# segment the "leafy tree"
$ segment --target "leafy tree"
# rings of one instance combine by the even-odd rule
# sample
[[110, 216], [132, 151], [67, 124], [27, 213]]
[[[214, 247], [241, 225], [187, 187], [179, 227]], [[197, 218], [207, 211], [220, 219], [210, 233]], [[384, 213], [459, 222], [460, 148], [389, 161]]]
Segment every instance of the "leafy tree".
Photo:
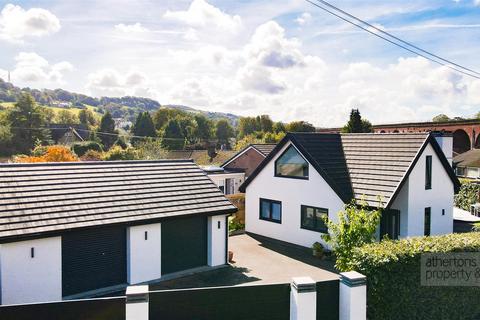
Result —
[[161, 142], [156, 139], [146, 139], [138, 143], [136, 147], [138, 159], [145, 160], [153, 160], [162, 159], [166, 158], [168, 152], [164, 148]]
[[[136, 121], [131, 130], [131, 132], [134, 136], [143, 137], [156, 137], [156, 133], [155, 129], [154, 124], [150, 115], [149, 112], [141, 112], [137, 117]], [[138, 138], [134, 138], [136, 137], [132, 138], [132, 143], [134, 144], [139, 143], [137, 142], [142, 139]]]
[[262, 138], [257, 135], [253, 134], [250, 134], [237, 141], [235, 145], [235, 150], [238, 151], [242, 150], [243, 149], [248, 146], [248, 145], [253, 144], [263, 143], [264, 141]]
[[444, 122], [452, 120], [446, 115], [444, 114], [440, 114], [438, 115], [434, 117], [433, 117], [432, 121], [435, 122]]
[[97, 120], [94, 113], [89, 109], [81, 109], [78, 115], [79, 121], [80, 123], [88, 128], [97, 124]]
[[459, 192], [455, 195], [454, 200], [455, 206], [460, 208], [464, 210], [470, 211], [470, 206], [478, 202], [480, 193], [480, 185], [470, 182], [464, 182], [461, 186]]
[[234, 137], [234, 132], [233, 127], [229, 124], [228, 120], [222, 119], [218, 121], [217, 121], [215, 129], [215, 136], [217, 140], [219, 145], [225, 145], [229, 146], [229, 139], [233, 137]]
[[193, 133], [196, 139], [205, 143], [212, 138], [212, 129], [213, 125], [212, 122], [202, 115], [195, 115], [194, 118], [196, 125]]
[[266, 133], [267, 132], [273, 132], [273, 122], [268, 115], [262, 115], [258, 117], [258, 120], [261, 130], [262, 131]]
[[347, 124], [342, 128], [342, 132], [347, 133], [365, 133], [372, 132], [372, 124], [367, 120], [362, 119], [360, 112], [358, 109], [352, 109], [350, 114], [350, 118]]
[[375, 234], [381, 218], [381, 210], [369, 211], [365, 202], [359, 208], [353, 200], [352, 203], [346, 205], [343, 211], [339, 212], [338, 217], [338, 223], [335, 222], [325, 217], [324, 220], [328, 228], [329, 233], [321, 236], [332, 248], [335, 253], [336, 259], [335, 267], [341, 271], [349, 271], [351, 259], [354, 249], [375, 241]]
[[281, 122], [275, 122], [273, 126], [273, 131], [278, 134], [278, 133], [283, 132], [287, 132], [285, 124]]
[[184, 137], [179, 123], [177, 119], [170, 119], [165, 126], [162, 137], [162, 145], [165, 149], [172, 150], [180, 150], [184, 148], [185, 144], [185, 137]]
[[14, 161], [20, 163], [26, 163], [49, 162], [67, 162], [78, 161], [77, 157], [69, 148], [64, 146], [56, 145], [52, 146], [42, 147], [42, 146], [35, 148], [41, 150], [33, 150], [32, 154], [39, 154], [43, 153], [42, 155], [36, 156], [19, 156], [15, 157]]
[[242, 117], [239, 119], [238, 130], [238, 134], [239, 138], [242, 138], [257, 131], [261, 131], [261, 126], [255, 117]]
[[178, 114], [175, 118], [177, 121], [180, 127], [180, 129], [184, 138], [186, 143], [191, 144], [195, 143], [195, 135], [194, 137], [195, 124], [191, 116], [179, 115]]
[[16, 149], [21, 152], [26, 152], [32, 149], [37, 141], [45, 142], [45, 141], [49, 140], [49, 131], [43, 127], [46, 125], [42, 107], [39, 107], [31, 95], [27, 93], [22, 93], [12, 109], [8, 115], [8, 121], [11, 127], [11, 131], [13, 135], [12, 140], [15, 141]]
[[42, 110], [44, 116], [45, 122], [46, 124], [50, 124], [53, 123], [56, 117], [56, 113], [55, 113], [54, 109], [47, 107], [43, 107]]
[[264, 143], [277, 143], [285, 137], [286, 133], [284, 132], [275, 133], [267, 132], [264, 136]]
[[294, 121], [289, 123], [288, 123], [286, 127], [287, 132], [315, 132], [316, 130], [316, 128], [311, 124], [305, 121]]
[[115, 128], [115, 122], [113, 119], [111, 114], [107, 111], [103, 116], [101, 119], [100, 124], [97, 135], [98, 135], [105, 149], [106, 150], [110, 149], [118, 137], [118, 132]]
[[119, 146], [113, 146], [104, 156], [104, 160], [110, 161], [121, 160], [136, 160], [137, 158], [137, 152], [134, 148], [130, 147], [123, 149]]
[[71, 111], [65, 109], [61, 109], [57, 114], [56, 118], [56, 122], [60, 124], [72, 125], [80, 123], [79, 122], [79, 120], [76, 114]]
[[12, 140], [13, 135], [12, 133], [9, 125], [5, 118], [6, 118], [6, 114], [4, 113], [0, 113], [0, 155], [7, 156], [11, 155], [13, 151]]

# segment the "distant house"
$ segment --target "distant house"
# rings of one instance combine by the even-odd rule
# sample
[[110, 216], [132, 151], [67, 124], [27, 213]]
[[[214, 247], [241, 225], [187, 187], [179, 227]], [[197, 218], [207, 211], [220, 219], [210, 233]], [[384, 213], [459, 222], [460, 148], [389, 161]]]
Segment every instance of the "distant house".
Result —
[[452, 138], [427, 133], [409, 134], [353, 134], [289, 133], [275, 148], [239, 189], [246, 194], [246, 231], [308, 247], [321, 239], [320, 234], [329, 232], [322, 219], [324, 215], [335, 221], [340, 210], [353, 200], [359, 205], [363, 200], [370, 208], [383, 208], [383, 213], [379, 229], [379, 236], [387, 235], [393, 239], [415, 236], [444, 234], [451, 233], [453, 228], [453, 203], [454, 191], [460, 185], [440, 145], [445, 146], [445, 152], [451, 152], [451, 144], [443, 140]]
[[480, 149], [473, 149], [458, 155], [453, 158], [453, 162], [455, 169], [455, 171], [458, 177], [474, 179], [480, 179]]
[[218, 187], [225, 195], [235, 194], [239, 193], [239, 188], [241, 184], [245, 181], [245, 173], [241, 170], [230, 170], [215, 166], [206, 166], [202, 168], [208, 176]]
[[51, 124], [49, 127], [51, 133], [51, 137], [55, 144], [65, 145], [69, 146], [77, 142], [82, 142], [88, 140], [89, 132], [85, 126], [81, 125], [56, 124]]
[[227, 264], [227, 216], [237, 210], [200, 168], [191, 161], [184, 160], [168, 161], [87, 162], [30, 164], [0, 164], [0, 218], [0, 283], [2, 304], [12, 304], [66, 299], [121, 290], [128, 284], [136, 284], [205, 267]]
[[253, 172], [275, 147], [275, 144], [251, 144], [246, 147], [234, 155], [229, 159], [222, 164], [221, 167], [227, 170], [243, 170], [246, 177], [250, 176]]

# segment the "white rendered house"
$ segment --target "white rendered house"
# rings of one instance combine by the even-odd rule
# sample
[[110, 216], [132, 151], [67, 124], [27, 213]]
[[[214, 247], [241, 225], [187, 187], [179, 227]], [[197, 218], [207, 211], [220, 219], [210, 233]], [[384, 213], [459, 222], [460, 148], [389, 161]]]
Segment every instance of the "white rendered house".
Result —
[[246, 195], [246, 231], [303, 246], [309, 247], [316, 241], [322, 242], [320, 234], [328, 231], [322, 220], [322, 214], [335, 221], [345, 205], [353, 200], [359, 204], [363, 199], [369, 207], [384, 209], [379, 230], [380, 236], [387, 235], [393, 239], [417, 236], [452, 233], [453, 227], [453, 197], [459, 183], [447, 158], [451, 158], [451, 137], [427, 133], [401, 134], [334, 134], [312, 133], [289, 133], [269, 155], [240, 188]]

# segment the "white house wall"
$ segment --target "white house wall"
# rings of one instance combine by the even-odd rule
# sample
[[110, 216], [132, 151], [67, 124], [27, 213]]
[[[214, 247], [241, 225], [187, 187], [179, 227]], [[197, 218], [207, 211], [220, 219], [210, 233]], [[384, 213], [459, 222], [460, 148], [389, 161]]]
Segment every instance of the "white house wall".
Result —
[[[131, 284], [135, 284], [157, 279], [161, 277], [161, 226], [160, 222], [155, 224], [152, 224], [128, 227], [127, 232], [127, 249], [128, 263], [127, 267], [128, 277], [128, 282]], [[145, 232], [147, 232], [147, 239], [145, 239]]]
[[[424, 150], [410, 174], [399, 195], [392, 205], [392, 208], [401, 210], [401, 237], [424, 236], [424, 212], [426, 207], [431, 207], [431, 235], [449, 234], [453, 232], [453, 209], [454, 185], [435, 152], [430, 143]], [[425, 191], [425, 176], [426, 156], [432, 155], [432, 188]], [[405, 217], [404, 212], [408, 212], [408, 218], [405, 222]], [[408, 233], [404, 226], [407, 225]], [[442, 210], [446, 213], [442, 216]]]
[[[252, 182], [248, 186], [246, 192], [246, 231], [307, 247], [318, 241], [324, 243], [321, 237], [321, 233], [304, 229], [301, 229], [301, 205], [305, 205], [324, 208], [328, 209], [330, 219], [337, 221], [338, 217], [337, 213], [344, 208], [344, 204], [342, 201], [315, 169], [309, 164], [309, 180], [278, 177], [274, 177], [274, 162], [290, 144], [289, 142], [264, 168]], [[259, 219], [259, 204], [260, 198], [282, 201], [282, 220], [280, 224]]]
[[[61, 241], [61, 237], [53, 237], [33, 240], [9, 243], [0, 245], [1, 272], [1, 290], [2, 304], [9, 304], [28, 303], [50, 301], [62, 301]], [[31, 248], [34, 248], [34, 257], [31, 256]]]
[[245, 174], [243, 173], [223, 173], [225, 174], [218, 173], [220, 174], [214, 173], [216, 174], [208, 174], [208, 176], [218, 187], [222, 186], [226, 188], [226, 184], [225, 180], [228, 179], [234, 179], [234, 190], [233, 194], [235, 194], [239, 193], [239, 189], [240, 185], [244, 182], [245, 178]]
[[227, 229], [227, 215], [220, 215], [216, 216], [212, 216], [208, 217], [208, 266], [216, 266], [223, 265], [227, 263], [226, 258], [226, 243]]

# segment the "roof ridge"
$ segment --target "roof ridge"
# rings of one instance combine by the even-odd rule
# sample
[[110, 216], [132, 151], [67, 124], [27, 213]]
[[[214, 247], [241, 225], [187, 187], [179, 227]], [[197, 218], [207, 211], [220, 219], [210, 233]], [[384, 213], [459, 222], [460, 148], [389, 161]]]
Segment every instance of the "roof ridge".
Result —
[[24, 163], [4, 163], [0, 164], [0, 168], [4, 167], [24, 167], [47, 166], [65, 166], [88, 165], [110, 165], [133, 164], [146, 164], [150, 163], [154, 164], [159, 163], [194, 163], [193, 159], [159, 159], [157, 160], [119, 160], [97, 161], [80, 161], [58, 162], [46, 162]]

